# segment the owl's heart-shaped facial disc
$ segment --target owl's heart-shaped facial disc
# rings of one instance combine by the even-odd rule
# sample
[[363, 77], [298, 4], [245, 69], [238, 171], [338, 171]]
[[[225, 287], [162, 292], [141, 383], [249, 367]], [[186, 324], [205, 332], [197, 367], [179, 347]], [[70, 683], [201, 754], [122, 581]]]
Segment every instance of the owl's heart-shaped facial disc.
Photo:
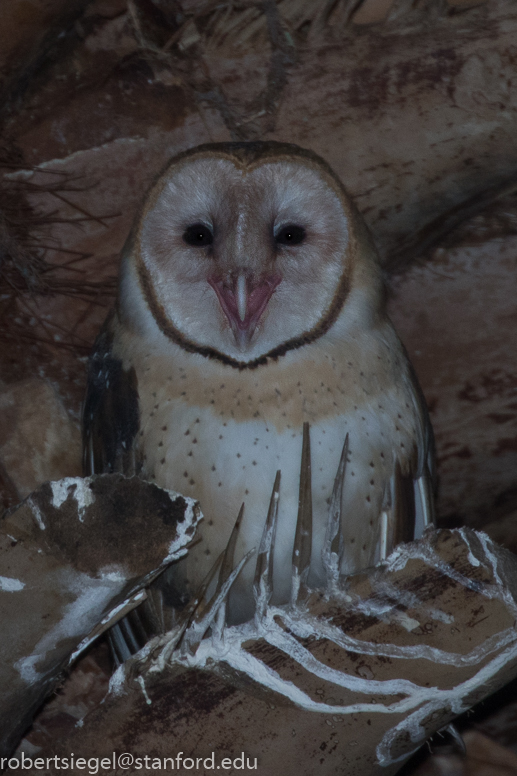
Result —
[[[180, 158], [166, 170], [153, 188], [127, 249], [125, 276], [136, 270], [145, 299], [145, 306], [164, 335], [180, 347], [240, 368], [249, 368], [313, 341], [331, 329], [345, 306], [349, 314], [343, 325], [354, 324], [358, 310], [374, 310], [380, 293], [376, 266], [366, 250], [357, 262], [355, 223], [356, 215], [340, 182], [309, 154], [279, 153], [274, 146], [271, 154], [234, 154], [231, 147], [219, 146], [212, 153], [200, 148]], [[362, 299], [364, 286], [359, 273], [364, 271], [371, 276], [368, 300], [356, 305], [354, 293]]]

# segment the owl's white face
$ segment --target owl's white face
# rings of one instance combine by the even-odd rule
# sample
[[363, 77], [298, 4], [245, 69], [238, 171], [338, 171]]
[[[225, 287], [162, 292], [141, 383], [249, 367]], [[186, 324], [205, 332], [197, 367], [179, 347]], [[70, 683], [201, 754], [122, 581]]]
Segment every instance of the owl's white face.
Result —
[[349, 261], [349, 223], [341, 199], [333, 188], [317, 170], [301, 161], [269, 160], [247, 169], [227, 158], [205, 157], [184, 160], [163, 176], [151, 194], [147, 212], [142, 222], [136, 249], [147, 278], [147, 294], [152, 294], [155, 318], [159, 314], [161, 327], [174, 332], [192, 347], [206, 350], [242, 364], [253, 362], [287, 343], [304, 338], [318, 327], [336, 304], [336, 295], [343, 295]]

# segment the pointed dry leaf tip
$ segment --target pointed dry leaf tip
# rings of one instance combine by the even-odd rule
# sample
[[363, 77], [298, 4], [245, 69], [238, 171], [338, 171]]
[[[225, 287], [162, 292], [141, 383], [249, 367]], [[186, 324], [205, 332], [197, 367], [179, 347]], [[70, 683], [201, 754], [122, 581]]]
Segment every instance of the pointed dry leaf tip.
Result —
[[349, 435], [347, 432], [335, 479], [329, 507], [327, 526], [323, 551], [323, 560], [326, 571], [328, 589], [333, 592], [339, 581], [340, 570], [344, 547], [344, 542], [342, 530], [343, 516], [342, 512], [343, 492], [349, 447]]
[[257, 558], [256, 568], [253, 588], [256, 606], [256, 619], [261, 620], [264, 616], [273, 591], [273, 563], [274, 545], [278, 513], [281, 472], [277, 470], [267, 516]]
[[225, 552], [224, 550], [218, 558], [206, 576], [195, 595], [180, 613], [177, 622], [171, 630], [158, 640], [157, 644], [152, 650], [150, 654], [152, 659], [159, 659], [162, 664], [167, 661], [173, 652], [178, 647], [183, 647], [183, 642], [185, 634], [196, 618], [198, 620], [202, 618], [207, 607], [206, 598], [206, 593], [216, 574], [220, 568]]
[[383, 508], [380, 515], [380, 526], [379, 561], [385, 561], [388, 556], [389, 531], [390, 511]]
[[[224, 583], [232, 572], [234, 563], [235, 549], [238, 536], [244, 513], [245, 504], [243, 503], [240, 509], [229, 539], [225, 552], [219, 575], [218, 583], [215, 596], [218, 595]], [[223, 638], [223, 633], [226, 622], [226, 599], [224, 598], [219, 607], [216, 616], [216, 621], [213, 628], [214, 636], [220, 639]]]
[[452, 723], [450, 723], [439, 731], [438, 732], [440, 735], [446, 732], [450, 735], [453, 740], [455, 747], [462, 757], [466, 757], [467, 753], [465, 742], [457, 727]]
[[293, 606], [297, 603], [306, 584], [310, 566], [312, 543], [312, 500], [311, 477], [311, 457], [309, 423], [305, 422], [303, 426], [303, 437], [300, 479], [298, 515], [292, 561], [293, 566], [291, 600]]
[[382, 563], [387, 558], [391, 551], [393, 530], [392, 524], [393, 522], [392, 499], [393, 484], [392, 479], [386, 483], [384, 491], [380, 516], [379, 525], [380, 532], [379, 541], [379, 559]]
[[149, 642], [149, 656], [147, 659], [147, 644], [144, 648], [145, 654], [142, 660], [143, 665], [148, 660], [162, 667], [166, 664], [182, 640], [189, 624], [190, 618], [182, 613], [178, 619], [177, 623], [167, 632]]
[[240, 509], [225, 550], [222, 564], [220, 570], [217, 591], [218, 593], [223, 583], [227, 579], [233, 568], [234, 562], [235, 549], [238, 536], [243, 517], [245, 504], [243, 503]]
[[192, 612], [189, 623], [189, 627], [194, 622], [199, 621], [204, 615], [205, 611], [209, 604], [210, 600], [207, 596], [207, 592], [213, 580], [223, 564], [226, 550], [220, 554], [205, 578], [194, 599]]
[[204, 610], [201, 617], [196, 616], [187, 630], [184, 637], [183, 645], [191, 654], [195, 654], [196, 650], [207, 631], [214, 621], [221, 605], [223, 604], [235, 580], [245, 564], [254, 552], [252, 548], [241, 560], [237, 566], [230, 573]]
[[432, 480], [428, 465], [426, 462], [422, 476], [417, 479], [418, 491], [420, 498], [423, 516], [423, 525], [424, 529], [430, 526], [435, 526], [436, 520], [435, 521], [434, 499], [431, 484]]

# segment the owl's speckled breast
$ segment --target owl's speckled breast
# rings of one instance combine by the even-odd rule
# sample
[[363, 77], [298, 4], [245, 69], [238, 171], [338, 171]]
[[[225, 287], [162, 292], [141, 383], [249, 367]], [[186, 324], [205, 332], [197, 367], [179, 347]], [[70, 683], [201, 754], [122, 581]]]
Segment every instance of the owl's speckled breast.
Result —
[[[392, 471], [395, 456], [405, 459], [411, 452], [416, 432], [414, 414], [407, 411], [405, 395], [393, 387], [383, 388], [383, 374], [360, 369], [350, 358], [345, 362], [332, 352], [320, 352], [313, 358], [290, 358], [260, 370], [238, 371], [217, 363], [199, 364], [201, 357], [185, 353], [175, 360], [165, 360], [155, 354], [144, 355], [138, 362], [137, 374], [140, 400], [140, 449], [146, 478], [200, 500], [204, 518], [200, 532], [203, 540], [191, 549], [183, 565], [190, 589], [197, 587], [225, 546], [242, 502], [246, 506], [236, 553], [237, 560], [252, 547], [258, 550], [276, 470], [281, 469], [280, 503], [274, 562], [275, 596], [278, 601], [288, 600], [293, 542], [297, 511], [303, 421], [311, 423], [313, 513], [314, 527], [311, 584], [321, 584], [323, 571], [321, 559], [329, 500], [345, 436], [349, 434], [349, 473], [344, 498], [347, 521], [344, 527], [347, 571], [370, 565], [378, 559], [378, 521], [386, 483]], [[234, 590], [231, 605], [234, 618], [244, 619], [252, 614], [252, 563], [247, 564]]]

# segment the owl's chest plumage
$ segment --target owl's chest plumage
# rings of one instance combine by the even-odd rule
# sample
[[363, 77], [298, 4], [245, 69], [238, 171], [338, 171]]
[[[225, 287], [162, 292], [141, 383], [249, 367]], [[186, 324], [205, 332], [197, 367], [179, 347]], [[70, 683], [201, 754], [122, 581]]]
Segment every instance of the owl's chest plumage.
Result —
[[[182, 571], [191, 590], [198, 586], [226, 544], [242, 502], [246, 506], [236, 551], [238, 559], [249, 549], [259, 547], [276, 470], [281, 469], [280, 503], [274, 562], [275, 597], [279, 602], [288, 599], [298, 498], [303, 422], [310, 422], [314, 527], [310, 583], [317, 585], [325, 582], [321, 558], [330, 496], [345, 437], [349, 435], [348, 473], [344, 497], [345, 572], [373, 564], [379, 557], [379, 514], [396, 458], [408, 470], [417, 435], [417, 421], [403, 379], [397, 384], [387, 376], [406, 366], [402, 359], [380, 346], [372, 368], [364, 365], [373, 358], [358, 347], [348, 347], [346, 359], [341, 348], [327, 348], [306, 355], [294, 354], [254, 370], [239, 371], [187, 353], [171, 361], [152, 351], [129, 360], [137, 372], [141, 424], [136, 444], [143, 463], [143, 475], [160, 485], [199, 499], [205, 517], [201, 529], [202, 541], [190, 550]], [[232, 606], [240, 619], [251, 615], [252, 562], [248, 564], [233, 592]]]

